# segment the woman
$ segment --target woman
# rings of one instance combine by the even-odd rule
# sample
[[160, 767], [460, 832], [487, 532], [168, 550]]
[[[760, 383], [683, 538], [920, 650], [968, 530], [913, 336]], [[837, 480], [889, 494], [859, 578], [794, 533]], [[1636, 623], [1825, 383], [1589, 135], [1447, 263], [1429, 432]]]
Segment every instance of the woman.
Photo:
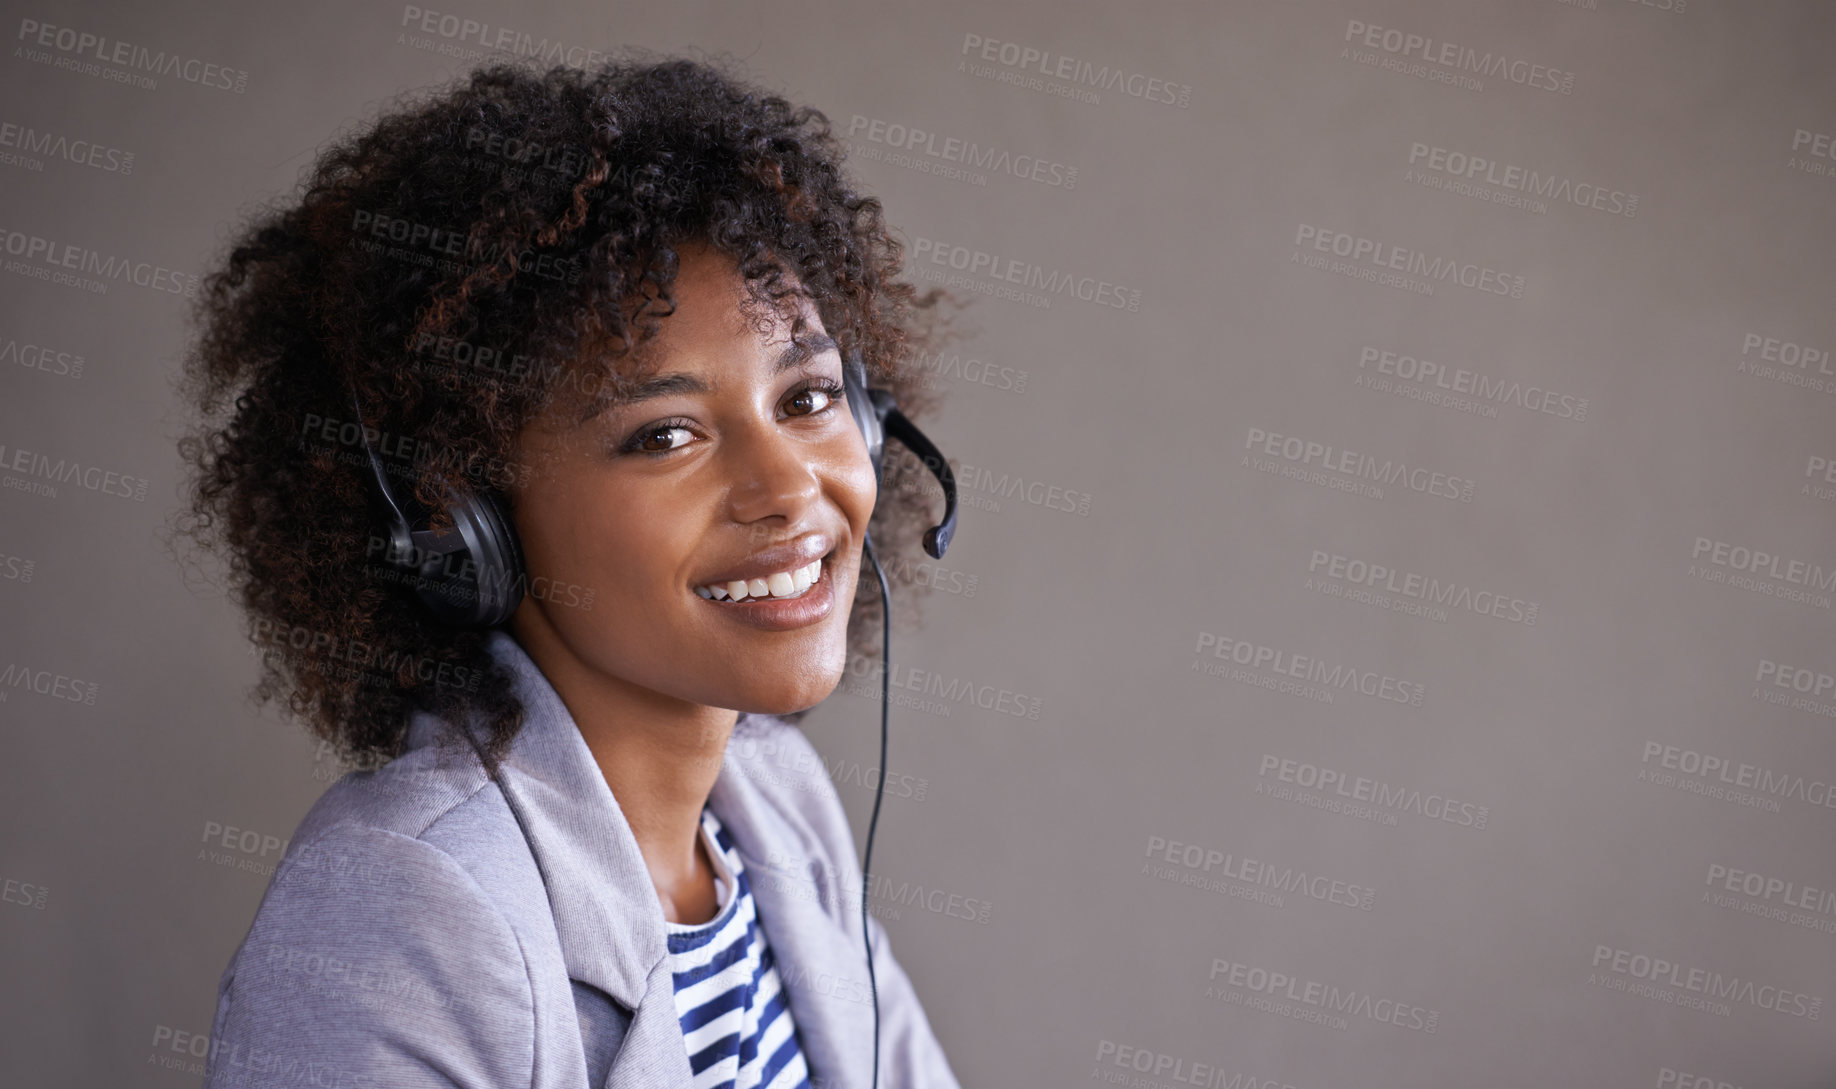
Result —
[[871, 970], [862, 947], [859, 866], [840, 799], [795, 721], [839, 684], [852, 634], [867, 635], [885, 602], [855, 597], [867, 535], [908, 543], [924, 503], [888, 461], [880, 484], [847, 400], [844, 357], [909, 413], [925, 400], [916, 376], [897, 364], [930, 340], [936, 297], [896, 281], [902, 248], [844, 176], [827, 121], [700, 62], [611, 62], [588, 71], [494, 66], [432, 99], [403, 107], [324, 153], [297, 201], [265, 212], [241, 233], [202, 297], [188, 389], [208, 421], [181, 446], [195, 470], [192, 532], [224, 550], [265, 665], [261, 685], [355, 765], [303, 819], [220, 986], [206, 1084], [384, 1086], [956, 1086], [954, 1075], [876, 920]]

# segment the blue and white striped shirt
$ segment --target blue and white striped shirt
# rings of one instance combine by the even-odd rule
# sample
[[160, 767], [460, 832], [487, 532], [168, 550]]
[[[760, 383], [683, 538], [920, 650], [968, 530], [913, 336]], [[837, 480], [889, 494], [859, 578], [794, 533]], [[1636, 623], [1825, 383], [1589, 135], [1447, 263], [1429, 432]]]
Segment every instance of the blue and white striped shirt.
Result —
[[676, 1005], [697, 1089], [809, 1089], [810, 1081], [791, 1013], [763, 930], [758, 926], [755, 906], [739, 853], [710, 808], [702, 810], [702, 839], [714, 864], [720, 906], [715, 919], [697, 925], [665, 921]]

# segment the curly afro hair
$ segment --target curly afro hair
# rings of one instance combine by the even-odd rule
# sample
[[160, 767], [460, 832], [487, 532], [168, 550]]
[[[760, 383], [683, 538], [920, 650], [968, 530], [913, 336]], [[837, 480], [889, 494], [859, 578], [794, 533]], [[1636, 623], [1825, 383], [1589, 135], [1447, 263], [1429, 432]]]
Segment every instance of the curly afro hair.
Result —
[[[843, 150], [825, 114], [769, 94], [710, 63], [631, 52], [587, 69], [494, 63], [422, 99], [399, 102], [380, 119], [332, 144], [303, 176], [299, 195], [255, 211], [228, 242], [197, 301], [182, 388], [202, 419], [178, 444], [192, 478], [179, 532], [220, 555], [262, 664], [253, 697], [289, 712], [352, 766], [373, 766], [399, 755], [414, 711], [485, 722], [487, 763], [501, 759], [524, 719], [507, 674], [488, 654], [485, 632], [443, 625], [374, 562], [376, 525], [358, 425], [385, 449], [421, 454], [388, 469], [428, 510], [447, 489], [500, 487], [522, 426], [562, 393], [588, 391], [601, 406], [650, 365], [642, 349], [671, 309], [679, 246], [708, 246], [736, 262], [750, 300], [785, 314], [805, 295], [843, 351], [859, 350], [871, 384], [891, 390], [906, 415], [920, 420], [935, 400], [912, 358], [935, 347], [945, 326], [938, 303], [960, 301], [937, 287], [923, 294], [898, 279], [904, 247], [882, 224], [881, 205], [842, 173]], [[890, 442], [871, 531], [907, 616], [918, 603], [894, 553], [913, 546], [939, 494], [915, 456]], [[876, 580], [862, 579], [849, 622], [850, 646], [877, 653], [882, 603]]]

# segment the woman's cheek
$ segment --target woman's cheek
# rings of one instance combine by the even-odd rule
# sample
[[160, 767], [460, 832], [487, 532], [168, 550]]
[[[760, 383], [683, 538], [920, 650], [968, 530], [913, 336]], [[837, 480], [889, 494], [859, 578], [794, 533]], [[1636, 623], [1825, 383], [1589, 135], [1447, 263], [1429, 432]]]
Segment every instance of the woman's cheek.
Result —
[[838, 490], [843, 510], [850, 521], [857, 536], [864, 534], [876, 502], [877, 488], [871, 462], [866, 456], [864, 445], [857, 439], [854, 445], [854, 455], [846, 460], [840, 472]]

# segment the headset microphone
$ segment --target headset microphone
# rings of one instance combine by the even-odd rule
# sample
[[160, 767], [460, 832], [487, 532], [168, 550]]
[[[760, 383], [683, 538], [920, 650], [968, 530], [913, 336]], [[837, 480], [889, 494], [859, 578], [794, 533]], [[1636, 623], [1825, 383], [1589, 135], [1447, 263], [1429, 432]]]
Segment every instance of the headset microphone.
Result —
[[[452, 525], [437, 531], [411, 520], [396, 496], [362, 419], [361, 403], [352, 384], [352, 402], [387, 536], [381, 543], [386, 565], [405, 576], [416, 598], [440, 621], [459, 627], [494, 628], [508, 621], [521, 601], [528, 576], [506, 499], [489, 487], [468, 493], [448, 487], [444, 508]], [[955, 532], [957, 501], [953, 472], [934, 444], [902, 414], [889, 390], [869, 387], [858, 348], [843, 358], [846, 402], [867, 446], [877, 484], [884, 484], [883, 441], [889, 435], [918, 455], [942, 486], [946, 506], [940, 523], [925, 531], [921, 545], [931, 557], [941, 559]], [[875, 1014], [873, 1086], [878, 1089], [879, 1011], [868, 918], [872, 844], [884, 790], [889, 712], [890, 597], [888, 584], [868, 534], [862, 544], [880, 587], [883, 620], [881, 750], [875, 797], [862, 864], [861, 921]]]

